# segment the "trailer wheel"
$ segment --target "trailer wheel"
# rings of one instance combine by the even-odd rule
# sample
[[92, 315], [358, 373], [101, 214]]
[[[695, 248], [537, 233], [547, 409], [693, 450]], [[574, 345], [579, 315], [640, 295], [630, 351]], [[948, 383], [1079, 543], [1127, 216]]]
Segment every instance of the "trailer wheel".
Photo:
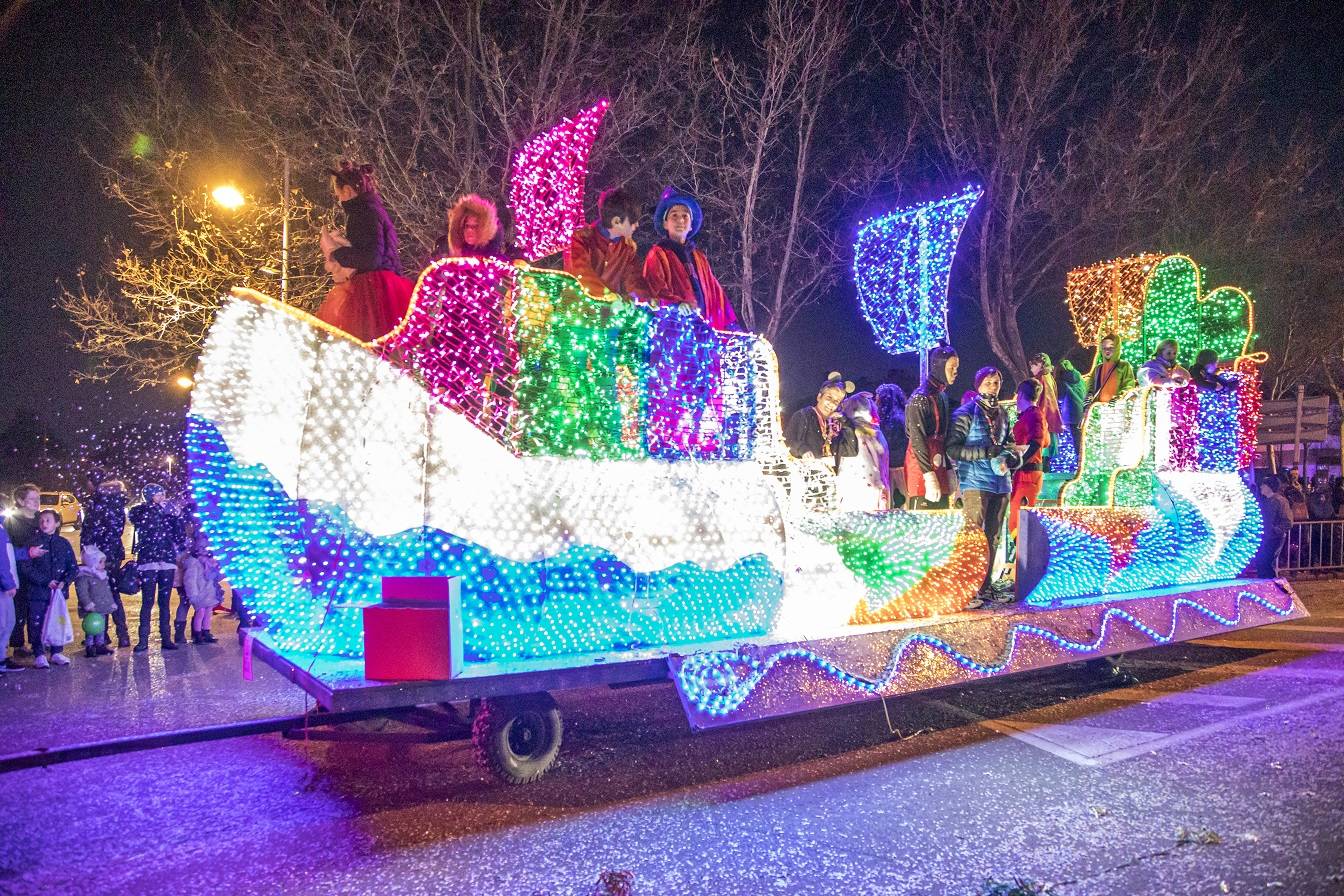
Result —
[[529, 783], [542, 777], [555, 761], [562, 742], [563, 728], [560, 710], [551, 696], [543, 693], [482, 700], [472, 723], [473, 752], [478, 763], [503, 782], [515, 785]]

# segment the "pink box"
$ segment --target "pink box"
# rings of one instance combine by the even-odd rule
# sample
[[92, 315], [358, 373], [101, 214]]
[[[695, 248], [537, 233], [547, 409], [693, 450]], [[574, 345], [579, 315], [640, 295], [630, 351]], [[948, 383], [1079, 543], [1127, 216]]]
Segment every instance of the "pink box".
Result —
[[384, 576], [382, 580], [381, 595], [384, 603], [390, 603], [424, 605], [448, 605], [452, 592], [457, 585], [456, 577], [432, 576]]

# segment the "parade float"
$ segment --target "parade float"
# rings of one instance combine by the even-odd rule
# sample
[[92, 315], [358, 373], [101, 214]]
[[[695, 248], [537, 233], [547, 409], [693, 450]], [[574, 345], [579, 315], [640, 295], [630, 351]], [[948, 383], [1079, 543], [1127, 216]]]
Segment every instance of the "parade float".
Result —
[[[1157, 337], [1176, 335], [1187, 352], [1214, 338], [1239, 387], [1229, 395], [1145, 388], [1089, 410], [1079, 471], [1056, 506], [1026, 514], [1018, 559], [1020, 604], [999, 610], [963, 611], [985, 574], [985, 540], [953, 511], [844, 512], [838, 507], [832, 466], [791, 457], [783, 444], [777, 356], [763, 337], [714, 330], [693, 313], [587, 294], [573, 277], [539, 263], [561, 250], [582, 218], [584, 170], [606, 106], [601, 103], [528, 142], [514, 158], [510, 201], [522, 263], [462, 257], [436, 261], [421, 273], [407, 317], [391, 334], [365, 344], [275, 299], [236, 289], [213, 323], [196, 373], [188, 433], [192, 488], [206, 535], [255, 619], [248, 646], [332, 710], [389, 709], [468, 700], [478, 756], [506, 781], [529, 781], [546, 771], [560, 743], [560, 716], [548, 692], [584, 685], [672, 679], [693, 726], [709, 727], [1094, 658], [1306, 615], [1286, 583], [1238, 578], [1260, 542], [1260, 513], [1246, 485], [1259, 395], [1249, 296], [1226, 288], [1204, 293], [1198, 267], [1182, 256], [1138, 256], [1072, 274], [1068, 301], [1084, 345], [1106, 326], [1123, 333], [1125, 357], [1146, 358]], [[920, 350], [945, 334], [947, 281], [959, 234], [980, 193], [977, 189], [870, 221], [855, 249], [861, 301], [889, 351]]]

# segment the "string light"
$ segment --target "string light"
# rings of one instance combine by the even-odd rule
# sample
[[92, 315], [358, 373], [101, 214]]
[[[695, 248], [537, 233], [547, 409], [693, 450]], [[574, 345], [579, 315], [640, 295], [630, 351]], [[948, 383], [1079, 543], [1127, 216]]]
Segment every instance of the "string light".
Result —
[[1133, 339], [1137, 332], [1144, 307], [1144, 290], [1150, 273], [1164, 255], [1147, 253], [1130, 257], [1103, 262], [1069, 271], [1066, 280], [1066, 301], [1079, 345], [1086, 347], [1097, 346], [1101, 336], [1114, 332], [1123, 339]]
[[527, 141], [513, 157], [508, 201], [514, 218], [515, 248], [531, 261], [562, 251], [568, 244], [574, 230], [584, 223], [582, 200], [590, 153], [609, 103], [602, 101]]
[[[765, 685], [776, 668], [798, 663], [808, 664], [844, 688], [866, 695], [887, 695], [952, 684], [965, 679], [958, 671], [930, 677], [928, 654], [946, 657], [955, 663], [954, 669], [984, 678], [1093, 655], [1105, 655], [1119, 648], [1133, 650], [1133, 645], [1116, 643], [1124, 636], [1114, 630], [1119, 622], [1156, 646], [1175, 641], [1183, 609], [1224, 629], [1241, 628], [1247, 621], [1246, 604], [1267, 612], [1270, 619], [1289, 617], [1296, 607], [1291, 597], [1282, 607], [1254, 592], [1237, 589], [1233, 595], [1231, 615], [1224, 615], [1202, 601], [1174, 595], [1136, 603], [1127, 607], [1105, 607], [1095, 627], [1097, 634], [1091, 641], [1075, 639], [1040, 625], [1016, 623], [1007, 628], [998, 656], [986, 660], [978, 659], [942, 638], [921, 631], [906, 635], [895, 644], [881, 673], [872, 677], [856, 674], [808, 648], [792, 647], [705, 652], [686, 657], [675, 674], [679, 690], [696, 711], [715, 719], [742, 712], [745, 702]], [[1016, 662], [1025, 644], [1033, 642], [1061, 654]], [[920, 682], [914, 687], [902, 687], [904, 675]], [[787, 697], [772, 693], [771, 699], [782, 703]], [[781, 687], [791, 687], [781, 679]]]
[[961, 232], [983, 189], [970, 184], [953, 196], [904, 208], [869, 220], [860, 226], [854, 248], [854, 276], [861, 307], [882, 349], [893, 354], [921, 350], [947, 340], [947, 308], [950, 271]]

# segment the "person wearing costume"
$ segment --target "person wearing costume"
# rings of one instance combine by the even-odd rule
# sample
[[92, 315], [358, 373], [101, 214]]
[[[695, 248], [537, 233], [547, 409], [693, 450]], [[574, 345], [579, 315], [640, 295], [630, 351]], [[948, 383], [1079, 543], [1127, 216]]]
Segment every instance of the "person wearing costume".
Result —
[[445, 233], [438, 238], [431, 262], [447, 257], [471, 257], [494, 258], [504, 261], [510, 260], [504, 246], [502, 229], [499, 222], [497, 208], [492, 201], [476, 194], [466, 194], [457, 199], [447, 213]]
[[1039, 381], [1042, 386], [1042, 393], [1038, 403], [1051, 436], [1051, 444], [1045, 455], [1048, 464], [1049, 459], [1058, 447], [1059, 435], [1064, 429], [1054, 369], [1050, 355], [1040, 351], [1031, 359], [1029, 367], [1031, 377]]
[[395, 229], [378, 193], [373, 167], [344, 161], [331, 172], [333, 192], [346, 213], [346, 227], [343, 235], [323, 232], [322, 244], [329, 272], [336, 266], [353, 271], [346, 284], [338, 281], [315, 313], [317, 318], [363, 341], [370, 341], [387, 334], [401, 322], [408, 308], [414, 284], [400, 275], [399, 245]]
[[959, 365], [959, 358], [954, 348], [945, 345], [932, 348], [928, 354], [928, 373], [923, 383], [910, 397], [905, 409], [907, 445], [904, 467], [906, 490], [912, 509], [929, 508], [939, 505], [950, 492], [950, 482], [944, 450], [951, 414], [946, 391], [955, 380]]
[[1119, 343], [1116, 334], [1106, 334], [1099, 342], [1097, 360], [1089, 377], [1087, 403], [1110, 403], [1122, 394], [1135, 388], [1137, 383], [1132, 364], [1120, 358], [1118, 348]]
[[803, 459], [814, 459], [834, 456], [837, 441], [843, 425], [837, 411], [847, 392], [852, 391], [852, 385], [843, 380], [838, 372], [833, 372], [818, 390], [814, 405], [800, 409], [791, 416], [785, 430], [785, 441], [793, 457]]
[[564, 269], [575, 276], [590, 295], [600, 299], [608, 292], [627, 297], [648, 298], [650, 289], [642, 273], [634, 236], [640, 222], [640, 207], [634, 197], [620, 188], [603, 191], [598, 200], [598, 220], [576, 229], [564, 254]]
[[1011, 487], [1009, 476], [1018, 459], [1009, 446], [1009, 429], [1007, 415], [999, 405], [997, 396], [1002, 384], [1002, 376], [995, 367], [984, 367], [977, 372], [975, 378], [976, 396], [953, 412], [946, 442], [947, 456], [955, 462], [962, 495], [965, 527], [984, 531], [988, 551], [986, 571], [972, 608], [1010, 599], [1006, 589], [992, 586], [995, 560]]
[[1153, 357], [1139, 368], [1137, 376], [1139, 386], [1158, 386], [1175, 388], [1186, 385], [1190, 380], [1190, 374], [1176, 362], [1179, 349], [1177, 341], [1173, 339], [1166, 339], [1159, 342]]
[[[1081, 453], [1081, 442], [1086, 400], [1086, 384], [1082, 375], [1069, 359], [1063, 359], [1056, 370], [1056, 382], [1059, 389], [1058, 403], [1062, 424], [1061, 436], [1065, 431], [1072, 442], [1075, 465]], [[1076, 467], [1062, 472], [1075, 473]]]
[[1050, 435], [1037, 403], [1041, 389], [1040, 383], [1032, 378], [1020, 382], [1017, 391], [1017, 404], [1019, 415], [1012, 431], [1013, 443], [1023, 449], [1022, 464], [1013, 474], [1013, 487], [1009, 504], [1009, 536], [1016, 541], [1019, 524], [1021, 506], [1033, 507], [1043, 484], [1043, 454], [1050, 441]]
[[890, 509], [889, 449], [885, 437], [877, 423], [876, 407], [871, 392], [860, 392], [845, 398], [838, 409], [842, 420], [836, 455], [838, 505], [841, 511], [857, 511], [876, 512]]
[[682, 304], [696, 311], [716, 330], [738, 330], [736, 316], [704, 253], [696, 247], [693, 240], [701, 228], [703, 217], [700, 207], [693, 197], [668, 186], [655, 209], [654, 225], [664, 236], [647, 253], [642, 272], [654, 299], [658, 304]]
[[1234, 391], [1237, 387], [1235, 382], [1221, 375], [1218, 371], [1219, 360], [1216, 351], [1209, 349], [1204, 349], [1197, 354], [1194, 366], [1190, 372], [1190, 380], [1198, 390], [1204, 391], [1221, 392]]

